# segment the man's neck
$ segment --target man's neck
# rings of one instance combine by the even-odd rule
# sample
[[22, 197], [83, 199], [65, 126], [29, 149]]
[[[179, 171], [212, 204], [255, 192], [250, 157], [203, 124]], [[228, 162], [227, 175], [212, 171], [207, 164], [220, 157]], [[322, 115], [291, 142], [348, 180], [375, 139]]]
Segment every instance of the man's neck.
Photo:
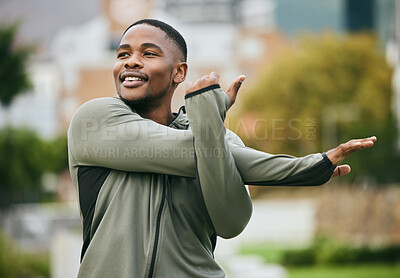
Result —
[[164, 125], [168, 125], [172, 122], [175, 117], [172, 112], [171, 107], [171, 101], [165, 100], [154, 101], [150, 103], [139, 103], [141, 104], [136, 103], [133, 107], [131, 102], [121, 99], [137, 113], [143, 117], [154, 121], [160, 124]]
[[160, 124], [165, 125], [169, 125], [175, 117], [172, 112], [170, 106], [168, 110], [164, 109], [154, 109], [144, 112], [139, 112], [142, 116], [146, 118], [154, 121]]

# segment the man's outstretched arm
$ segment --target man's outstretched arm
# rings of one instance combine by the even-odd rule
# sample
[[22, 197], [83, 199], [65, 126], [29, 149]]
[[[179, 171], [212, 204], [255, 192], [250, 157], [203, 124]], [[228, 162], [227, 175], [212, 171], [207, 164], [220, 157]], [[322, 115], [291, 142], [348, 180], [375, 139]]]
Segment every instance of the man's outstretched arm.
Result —
[[[118, 98], [102, 98], [90, 101], [80, 107], [73, 117], [68, 132], [68, 141], [70, 162], [71, 166], [96, 166], [134, 172], [150, 172], [196, 178], [196, 170], [194, 158], [193, 135], [192, 130], [178, 130], [158, 124], [135, 113]], [[341, 166], [337, 168], [326, 158], [321, 154], [315, 154], [299, 158], [286, 155], [274, 155], [258, 151], [244, 146], [235, 134], [227, 132], [229, 148], [235, 161], [236, 166], [245, 184], [259, 183], [265, 185], [317, 185], [328, 181], [331, 176], [342, 175], [348, 172], [348, 166]], [[360, 149], [372, 146], [375, 139], [361, 139], [362, 145], [352, 144], [340, 145], [335, 152], [327, 152], [334, 164], [339, 164], [333, 159], [342, 158]], [[322, 172], [322, 176], [317, 178]]]
[[[376, 137], [371, 137], [362, 139], [352, 140], [337, 147], [325, 153], [312, 154], [302, 157], [295, 157], [288, 155], [274, 155], [249, 148], [245, 146], [237, 135], [232, 132], [228, 132], [228, 136], [230, 143], [230, 149], [234, 157], [240, 157], [245, 159], [238, 160], [234, 160], [246, 184], [254, 185], [273, 186], [312, 186], [324, 184], [332, 178], [350, 173], [350, 167], [347, 165], [337, 165], [347, 156], [359, 150], [373, 146], [374, 142], [376, 141]], [[246, 172], [241, 170], [246, 168]]]

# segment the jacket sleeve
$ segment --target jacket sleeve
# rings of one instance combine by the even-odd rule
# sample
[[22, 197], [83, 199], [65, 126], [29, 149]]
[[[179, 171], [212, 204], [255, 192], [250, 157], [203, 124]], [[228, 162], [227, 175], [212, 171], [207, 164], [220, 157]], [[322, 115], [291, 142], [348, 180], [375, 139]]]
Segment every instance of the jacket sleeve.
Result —
[[149, 172], [195, 178], [193, 136], [191, 130], [177, 130], [157, 123], [151, 120], [143, 118], [134, 112], [120, 100], [116, 98], [99, 98], [90, 101], [81, 106], [75, 113], [71, 121], [68, 131], [68, 143], [70, 166], [98, 166], [118, 170], [134, 172]]
[[274, 155], [256, 150], [245, 146], [238, 136], [232, 132], [228, 130], [227, 136], [230, 143], [229, 145], [237, 167], [245, 183], [251, 185], [274, 186], [317, 186], [326, 183], [331, 177], [336, 166], [334, 166], [328, 158], [325, 153], [320, 153], [312, 154], [302, 157], [296, 157], [284, 154]]
[[[191, 130], [179, 130], [158, 124], [131, 111], [123, 102], [115, 98], [98, 98], [90, 101], [81, 106], [74, 115], [68, 130], [68, 138], [69, 160], [70, 166], [97, 166], [126, 171], [137, 172], [148, 172], [196, 178], [196, 172], [193, 142], [194, 138]], [[292, 185], [296, 186], [309, 185], [320, 185], [329, 180], [335, 167], [324, 154], [315, 154], [298, 158], [286, 155], [274, 155], [252, 149], [244, 146], [238, 137], [228, 130], [226, 134], [229, 149], [233, 157], [237, 168], [245, 184], [262, 185]]]
[[252, 211], [251, 201], [245, 187], [241, 176], [236, 167], [227, 139], [225, 135], [226, 131], [224, 124], [226, 113], [230, 106], [230, 100], [227, 94], [224, 93], [218, 85], [212, 85], [191, 93], [185, 96], [185, 104], [187, 113], [194, 138], [194, 147], [196, 167], [196, 176], [203, 198], [207, 217], [209, 217], [209, 223], [215, 231], [217, 235], [226, 238], [230, 238], [239, 234], [246, 226], [250, 218]]

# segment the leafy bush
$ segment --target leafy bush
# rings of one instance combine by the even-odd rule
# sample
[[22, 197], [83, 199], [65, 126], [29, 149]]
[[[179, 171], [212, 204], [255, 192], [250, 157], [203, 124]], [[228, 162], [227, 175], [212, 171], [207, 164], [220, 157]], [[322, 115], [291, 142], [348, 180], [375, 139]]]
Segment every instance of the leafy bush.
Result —
[[316, 263], [316, 255], [313, 249], [303, 249], [299, 250], [289, 250], [285, 252], [284, 253], [282, 263], [286, 265], [312, 265]]
[[324, 238], [320, 238], [311, 246], [309, 248], [297, 250], [288, 250], [284, 252], [281, 263], [288, 265], [312, 265], [316, 264], [329, 265], [357, 264], [364, 263], [400, 263], [400, 246], [388, 246], [372, 248], [373, 247], [353, 247], [347, 244], [337, 242], [331, 239]]

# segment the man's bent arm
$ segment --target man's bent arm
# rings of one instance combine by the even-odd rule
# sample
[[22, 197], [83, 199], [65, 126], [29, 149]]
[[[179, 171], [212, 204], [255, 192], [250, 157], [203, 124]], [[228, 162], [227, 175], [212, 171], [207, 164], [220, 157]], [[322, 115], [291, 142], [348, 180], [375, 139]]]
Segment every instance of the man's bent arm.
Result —
[[226, 113], [230, 106], [231, 102], [227, 94], [222, 91], [218, 84], [214, 84], [190, 93], [185, 96], [185, 102], [187, 113], [192, 131], [194, 136], [194, 143], [197, 178], [204, 200], [206, 213], [217, 235], [225, 238], [229, 238], [237, 235], [244, 229], [250, 218], [252, 210], [251, 201], [245, 187], [241, 176], [237, 169], [225, 135], [226, 131], [224, 124]]

